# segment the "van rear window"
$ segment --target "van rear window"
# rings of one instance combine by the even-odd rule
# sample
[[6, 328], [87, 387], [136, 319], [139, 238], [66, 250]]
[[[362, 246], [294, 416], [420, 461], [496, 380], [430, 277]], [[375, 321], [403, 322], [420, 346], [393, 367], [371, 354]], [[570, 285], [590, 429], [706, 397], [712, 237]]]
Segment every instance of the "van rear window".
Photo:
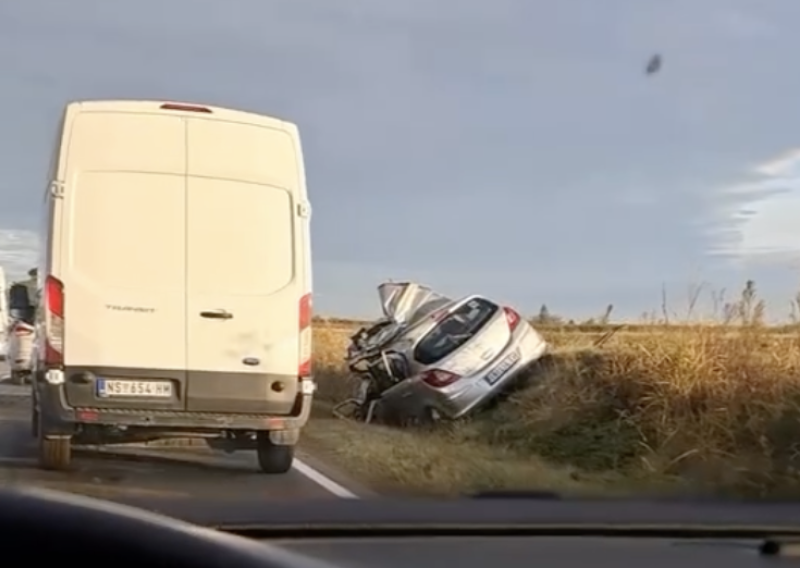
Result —
[[464, 345], [482, 330], [497, 312], [499, 308], [496, 304], [482, 298], [473, 298], [455, 309], [440, 321], [438, 325], [421, 339], [414, 350], [414, 359], [424, 365], [430, 365], [446, 357]]

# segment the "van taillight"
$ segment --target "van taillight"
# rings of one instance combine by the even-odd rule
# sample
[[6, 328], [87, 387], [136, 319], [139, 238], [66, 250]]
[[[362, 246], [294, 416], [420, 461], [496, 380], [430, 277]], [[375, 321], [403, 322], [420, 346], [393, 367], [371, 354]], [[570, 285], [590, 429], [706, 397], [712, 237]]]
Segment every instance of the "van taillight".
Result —
[[510, 330], [514, 331], [520, 322], [521, 318], [520, 314], [516, 312], [516, 311], [509, 307], [505, 307], [503, 308]]
[[52, 276], [47, 276], [45, 283], [44, 305], [45, 309], [45, 364], [49, 366], [59, 366], [63, 364], [64, 310], [64, 298], [63, 285], [61, 281]]
[[165, 110], [177, 111], [192, 112], [211, 114], [213, 112], [209, 108], [201, 106], [193, 105], [182, 103], [165, 103], [160, 106], [160, 109]]
[[300, 298], [299, 305], [299, 360], [298, 377], [310, 377], [312, 370], [312, 330], [311, 326], [312, 318], [312, 294], [309, 293]]

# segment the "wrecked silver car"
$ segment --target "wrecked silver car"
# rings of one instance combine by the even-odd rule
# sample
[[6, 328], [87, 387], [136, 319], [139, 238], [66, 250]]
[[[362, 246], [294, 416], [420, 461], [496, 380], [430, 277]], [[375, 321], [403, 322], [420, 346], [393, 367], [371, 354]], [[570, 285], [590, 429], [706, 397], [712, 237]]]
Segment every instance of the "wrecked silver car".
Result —
[[378, 288], [384, 317], [352, 336], [346, 357], [349, 368], [359, 379], [359, 389], [353, 398], [337, 405], [335, 415], [371, 422], [376, 416], [380, 421], [429, 423], [441, 419], [458, 419], [483, 406], [516, 382], [519, 377], [547, 352], [548, 346], [540, 334], [512, 308], [500, 305], [480, 295], [472, 295], [455, 300], [442, 295], [425, 286], [410, 282], [380, 284]]

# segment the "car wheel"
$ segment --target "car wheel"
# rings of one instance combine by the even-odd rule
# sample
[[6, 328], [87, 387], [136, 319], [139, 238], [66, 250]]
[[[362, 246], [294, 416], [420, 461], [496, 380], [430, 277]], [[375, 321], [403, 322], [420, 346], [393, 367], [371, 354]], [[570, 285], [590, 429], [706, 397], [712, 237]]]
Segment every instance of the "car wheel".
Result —
[[71, 463], [71, 437], [67, 436], [63, 436], [49, 439], [44, 437], [39, 423], [37, 427], [37, 433], [39, 444], [39, 464], [42, 469], [60, 471], [67, 470]]
[[291, 445], [279, 445], [275, 444], [270, 440], [268, 432], [259, 432], [257, 439], [257, 449], [256, 449], [259, 466], [262, 472], [268, 474], [280, 474], [287, 473], [291, 468], [293, 463], [295, 446]]

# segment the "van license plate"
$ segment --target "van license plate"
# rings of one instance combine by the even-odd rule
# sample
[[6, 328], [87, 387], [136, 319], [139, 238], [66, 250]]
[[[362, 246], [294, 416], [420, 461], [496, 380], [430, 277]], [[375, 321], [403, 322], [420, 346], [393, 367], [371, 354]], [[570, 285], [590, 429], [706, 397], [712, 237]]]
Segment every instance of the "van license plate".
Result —
[[490, 385], [494, 385], [501, 378], [520, 360], [520, 351], [517, 349], [505, 358], [493, 369], [486, 375], [486, 380]]
[[97, 379], [97, 393], [100, 398], [121, 397], [170, 398], [173, 396], [173, 386], [171, 382], [167, 381], [146, 381]]

